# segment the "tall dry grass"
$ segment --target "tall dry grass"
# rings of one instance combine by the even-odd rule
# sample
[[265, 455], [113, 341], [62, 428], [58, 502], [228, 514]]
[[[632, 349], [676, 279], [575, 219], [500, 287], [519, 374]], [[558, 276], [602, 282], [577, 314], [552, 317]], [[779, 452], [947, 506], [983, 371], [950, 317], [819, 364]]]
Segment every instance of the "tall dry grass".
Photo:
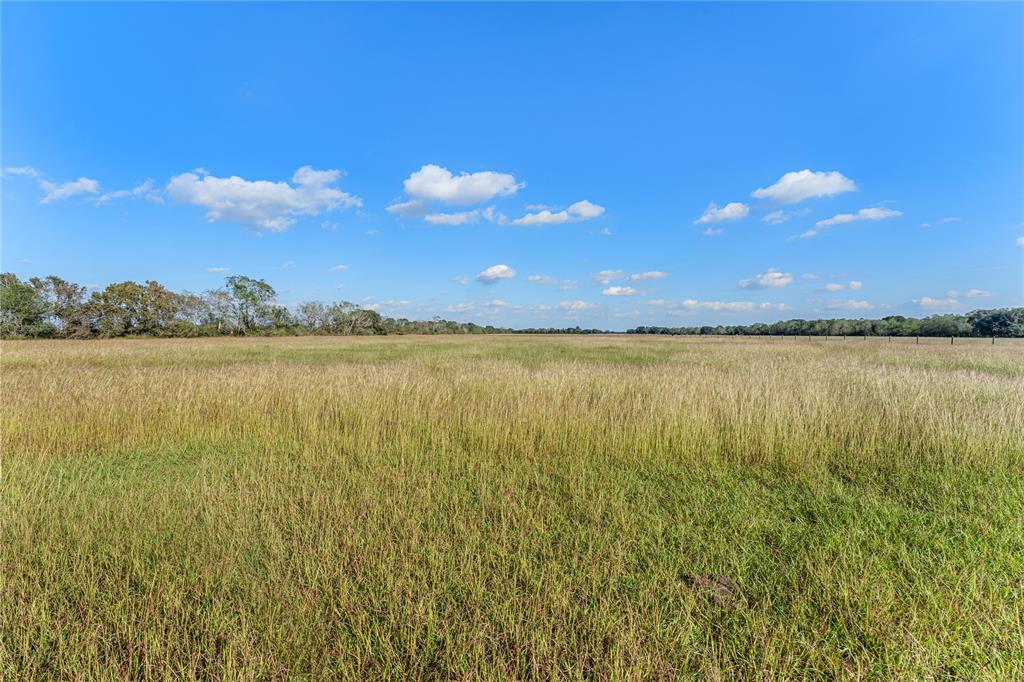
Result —
[[430, 337], [171, 340], [88, 342], [4, 342], [0, 348], [3, 462], [0, 577], [0, 668], [8, 677], [423, 678], [942, 678], [1003, 679], [1024, 674], [1024, 593], [1024, 344], [865, 341], [590, 337]]

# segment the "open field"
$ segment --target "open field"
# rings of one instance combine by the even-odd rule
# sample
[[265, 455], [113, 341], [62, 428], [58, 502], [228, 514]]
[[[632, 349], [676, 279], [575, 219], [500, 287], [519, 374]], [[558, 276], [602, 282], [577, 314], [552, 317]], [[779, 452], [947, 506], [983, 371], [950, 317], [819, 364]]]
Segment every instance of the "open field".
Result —
[[505, 336], [2, 342], [2, 474], [0, 509], [0, 678], [439, 679], [1023, 679], [1024, 656], [1024, 343], [1008, 341], [821, 340]]

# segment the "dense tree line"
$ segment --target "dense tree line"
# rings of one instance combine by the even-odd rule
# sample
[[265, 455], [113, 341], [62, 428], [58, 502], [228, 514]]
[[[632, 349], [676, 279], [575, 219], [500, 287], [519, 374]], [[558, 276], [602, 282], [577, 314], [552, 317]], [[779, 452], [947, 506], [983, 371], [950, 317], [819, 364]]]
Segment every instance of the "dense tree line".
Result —
[[738, 335], [819, 336], [899, 336], [1024, 337], [1024, 308], [1001, 308], [988, 310], [977, 310], [964, 314], [943, 314], [920, 318], [913, 318], [895, 315], [877, 319], [823, 319], [811, 320], [795, 319], [776, 322], [745, 325], [686, 327], [669, 327], [643, 326], [628, 330], [630, 334], [698, 335]]
[[276, 303], [276, 291], [265, 281], [242, 276], [227, 277], [223, 288], [196, 294], [187, 292], [175, 293], [154, 280], [141, 283], [129, 281], [109, 285], [105, 289], [89, 293], [85, 287], [54, 276], [21, 280], [9, 272], [0, 275], [0, 336], [8, 338], [103, 338], [129, 336], [177, 337], [234, 335], [300, 335], [471, 334], [506, 333], [513, 330], [434, 318], [426, 322], [391, 318], [349, 302], [327, 303], [315, 302], [301, 303], [293, 310]]
[[[502, 333], [546, 334], [598, 334], [606, 331], [578, 327], [511, 329], [434, 318], [426, 321], [391, 318], [349, 302], [325, 303], [315, 301], [298, 304], [293, 310], [277, 303], [275, 289], [263, 280], [238, 275], [226, 278], [224, 287], [200, 293], [175, 293], [154, 280], [141, 283], [128, 281], [112, 284], [101, 290], [89, 292], [86, 287], [52, 276], [22, 280], [9, 272], [0, 274], [0, 338], [103, 338], [127, 336], [179, 337], [234, 335], [296, 335], [479, 334]], [[769, 324], [689, 327], [641, 326], [626, 332], [632, 334], [702, 335], [871, 336], [973, 336], [1024, 337], [1024, 307], [973, 311], [965, 315], [945, 314], [918, 319], [892, 315], [878, 320], [858, 319], [785, 320]]]

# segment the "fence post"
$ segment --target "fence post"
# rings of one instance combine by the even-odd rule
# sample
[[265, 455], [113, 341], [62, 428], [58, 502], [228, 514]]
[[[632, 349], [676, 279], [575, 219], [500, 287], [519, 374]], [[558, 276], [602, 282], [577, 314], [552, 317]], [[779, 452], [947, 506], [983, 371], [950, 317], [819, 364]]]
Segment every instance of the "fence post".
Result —
[[995, 345], [996, 339], [996, 338], [994, 335], [992, 338], [992, 345]]
[[920, 341], [920, 337], [918, 336], [914, 338], [916, 339], [916, 345], [919, 345]]
[[952, 335], [950, 338], [950, 343], [952, 346], [954, 342], [954, 338]]

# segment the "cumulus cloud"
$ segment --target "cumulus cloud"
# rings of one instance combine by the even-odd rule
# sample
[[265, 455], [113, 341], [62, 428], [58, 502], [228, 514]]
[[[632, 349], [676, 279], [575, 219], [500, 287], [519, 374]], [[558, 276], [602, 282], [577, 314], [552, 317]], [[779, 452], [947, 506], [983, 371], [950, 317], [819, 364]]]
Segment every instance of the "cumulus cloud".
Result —
[[555, 212], [549, 209], [544, 209], [535, 213], [529, 213], [510, 222], [517, 225], [530, 226], [549, 224], [562, 224], [571, 221], [575, 222], [597, 218], [605, 212], [605, 208], [584, 199], [571, 205], [566, 209]]
[[516, 275], [516, 270], [504, 264], [496, 264], [484, 270], [477, 275], [476, 280], [484, 284], [490, 285], [504, 279], [513, 279]]
[[693, 299], [687, 299], [681, 302], [682, 308], [690, 310], [724, 311], [731, 312], [741, 312], [750, 311], [755, 308], [755, 303], [748, 301], [736, 301], [732, 302], [712, 301], [700, 301]]
[[742, 203], [738, 202], [732, 202], [720, 208], [714, 202], [710, 202], [708, 206], [700, 217], [693, 224], [706, 224], [741, 219], [749, 214], [749, 207]]
[[457, 304], [450, 305], [444, 308], [444, 311], [450, 313], [460, 313], [469, 311], [473, 309], [474, 305], [470, 303], [461, 303]]
[[345, 272], [350, 268], [344, 264], [339, 264], [333, 266], [328, 269], [329, 272]]
[[41, 204], [48, 204], [52, 202], [69, 198], [73, 196], [84, 194], [98, 194], [100, 185], [97, 180], [81, 177], [76, 180], [63, 183], [55, 183], [44, 180], [39, 181], [39, 185], [44, 191], [44, 196], [40, 201]]
[[546, 275], [531, 275], [527, 277], [527, 281], [537, 283], [551, 285], [557, 284], [559, 282], [556, 278]]
[[526, 186], [526, 182], [519, 182], [510, 174], [491, 171], [485, 171], [455, 175], [446, 168], [432, 164], [427, 164], [411, 174], [404, 182], [404, 188], [409, 197], [423, 201], [438, 201], [451, 205], [470, 205], [482, 203], [498, 196], [510, 196]]
[[849, 223], [864, 220], [878, 220], [902, 216], [902, 211], [880, 207], [863, 208], [854, 214], [838, 214], [830, 218], [817, 221], [814, 228], [796, 236], [796, 238], [809, 238], [815, 236], [822, 230], [836, 225]]
[[639, 295], [641, 292], [632, 287], [626, 286], [611, 286], [606, 288], [602, 291], [602, 295], [607, 296], [613, 296], [617, 297], [624, 296], [632, 296]]
[[820, 197], [829, 197], [858, 189], [852, 180], [837, 171], [827, 172], [813, 172], [807, 168], [801, 171], [787, 172], [778, 181], [769, 187], [756, 189], [750, 194], [755, 198], [772, 200], [781, 203], [796, 203], [809, 198]]
[[783, 273], [774, 268], [769, 268], [767, 272], [756, 275], [751, 278], [741, 280], [737, 283], [741, 288], [748, 289], [782, 288], [793, 282], [793, 277], [792, 273]]
[[207, 209], [205, 218], [210, 222], [224, 220], [242, 223], [258, 229], [281, 231], [288, 229], [300, 215], [314, 215], [341, 207], [362, 207], [362, 200], [333, 186], [341, 177], [340, 170], [317, 170], [305, 165], [292, 175], [292, 183], [261, 180], [249, 181], [237, 176], [222, 178], [213, 176], [199, 170], [174, 176], [167, 186], [167, 193], [175, 202], [192, 204]]
[[863, 310], [870, 309], [874, 307], [872, 304], [865, 300], [845, 299], [847, 300], [833, 299], [826, 303], [827, 308], [835, 310]]

